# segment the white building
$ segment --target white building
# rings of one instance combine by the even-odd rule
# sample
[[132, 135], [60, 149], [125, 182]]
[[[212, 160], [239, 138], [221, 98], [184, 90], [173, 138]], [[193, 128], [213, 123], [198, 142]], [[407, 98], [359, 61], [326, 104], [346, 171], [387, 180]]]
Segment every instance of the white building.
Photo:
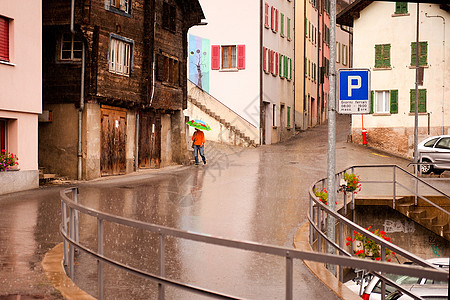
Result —
[[[373, 113], [369, 115], [353, 115], [352, 120], [353, 141], [361, 142], [361, 128], [367, 129], [367, 142], [370, 146], [408, 157], [412, 157], [414, 145], [414, 132], [415, 116], [414, 111], [416, 67], [415, 68], [417, 3], [365, 1], [357, 0], [338, 15], [337, 23], [353, 27], [353, 68], [369, 68], [371, 73], [372, 107]], [[419, 87], [419, 110], [418, 119], [419, 141], [430, 135], [450, 134], [450, 4], [421, 3], [419, 7], [419, 65], [423, 71], [423, 81]]]
[[0, 149], [17, 155], [19, 164], [13, 171], [0, 172], [0, 194], [8, 193], [39, 187], [38, 159], [38, 116], [42, 111], [42, 40], [41, 1], [30, 0], [16, 1], [0, 0], [0, 132]]
[[[224, 2], [209, 0], [200, 0], [208, 25], [189, 29], [189, 34], [206, 40], [205, 44], [210, 44], [210, 54], [204, 48], [198, 51], [203, 57], [203, 65], [209, 66], [207, 72], [203, 72], [202, 77], [209, 76], [206, 80], [208, 84], [207, 90], [210, 94], [253, 125], [254, 129], [247, 133], [256, 143], [267, 144], [278, 142], [293, 134], [294, 102], [294, 86], [293, 82], [294, 58], [294, 1], [286, 0], [266, 0], [261, 6], [261, 1], [253, 0], [249, 1], [231, 0]], [[190, 78], [193, 82], [197, 83], [198, 75], [196, 79]], [[226, 120], [232, 125], [235, 120]], [[190, 54], [194, 56], [196, 52], [191, 50]]]

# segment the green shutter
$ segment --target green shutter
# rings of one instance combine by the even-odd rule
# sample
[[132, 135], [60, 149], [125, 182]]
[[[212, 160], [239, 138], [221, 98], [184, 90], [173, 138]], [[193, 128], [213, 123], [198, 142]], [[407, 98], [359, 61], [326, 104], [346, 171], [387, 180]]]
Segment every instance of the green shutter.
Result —
[[374, 110], [374, 91], [371, 91], [371, 97], [370, 110], [370, 114], [373, 114]]
[[410, 91], [410, 113], [414, 113], [415, 111], [415, 106], [414, 108], [415, 102], [415, 91], [416, 90], [412, 89]]
[[382, 67], [382, 45], [375, 45], [375, 68], [379, 68]]
[[282, 71], [282, 63], [283, 55], [279, 53], [278, 68], [279, 75], [282, 79], [283, 76]]
[[292, 59], [289, 59], [289, 79], [292, 80]]
[[290, 41], [291, 38], [290, 31], [290, 20], [291, 22], [290, 18], [287, 18], [287, 37]]
[[305, 60], [304, 71], [305, 76], [307, 76], [307, 59], [305, 56]]
[[427, 111], [426, 106], [426, 89], [420, 89], [419, 92], [419, 104], [418, 111], [421, 113], [425, 113]]
[[391, 46], [390, 44], [386, 44], [384, 45], [383, 46], [383, 67], [390, 67], [390, 50]]
[[284, 36], [284, 15], [285, 14], [281, 13], [281, 27], [280, 34], [283, 38]]
[[393, 114], [397, 114], [398, 112], [398, 90], [391, 90], [390, 93], [390, 113]]
[[427, 65], [427, 42], [420, 42], [419, 45], [419, 65], [422, 66]]
[[405, 14], [409, 11], [407, 9], [407, 5], [408, 3], [406, 2], [396, 2], [396, 5], [395, 14]]
[[308, 35], [307, 32], [308, 34], [307, 26], [308, 28], [307, 24], [308, 26], [308, 20], [309, 19], [305, 18], [305, 34], [306, 38]]
[[416, 42], [412, 42], [411, 45], [411, 66], [415, 66], [416, 64]]

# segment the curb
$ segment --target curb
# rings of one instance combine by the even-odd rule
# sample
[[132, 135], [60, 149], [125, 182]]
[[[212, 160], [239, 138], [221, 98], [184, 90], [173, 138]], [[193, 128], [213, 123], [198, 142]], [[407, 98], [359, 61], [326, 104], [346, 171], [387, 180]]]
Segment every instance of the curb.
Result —
[[63, 265], [63, 243], [60, 243], [46, 253], [42, 262], [42, 266], [45, 274], [50, 281], [53, 285], [55, 289], [59, 290], [62, 295], [65, 299], [72, 300], [80, 299], [83, 300], [94, 300], [96, 299], [82, 290], [77, 286], [73, 282], [66, 274]]

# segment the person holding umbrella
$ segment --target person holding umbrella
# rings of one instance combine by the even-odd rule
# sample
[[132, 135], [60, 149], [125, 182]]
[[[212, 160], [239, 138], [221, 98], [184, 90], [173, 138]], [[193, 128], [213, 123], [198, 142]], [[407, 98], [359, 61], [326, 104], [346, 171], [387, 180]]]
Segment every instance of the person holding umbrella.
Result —
[[204, 154], [204, 150], [205, 138], [203, 131], [195, 127], [195, 131], [192, 137], [193, 145], [194, 145], [194, 149], [195, 165], [199, 164], [198, 156], [199, 152], [204, 164], [206, 164], [206, 159]]
[[206, 164], [206, 160], [204, 152], [205, 137], [203, 131], [201, 130], [205, 130], [207, 131], [211, 130], [210, 126], [205, 122], [204, 121], [195, 119], [196, 120], [191, 120], [186, 123], [190, 126], [195, 128], [196, 129], [192, 137], [194, 152], [195, 160], [195, 164], [199, 165], [198, 156], [199, 151], [202, 158], [204, 164]]

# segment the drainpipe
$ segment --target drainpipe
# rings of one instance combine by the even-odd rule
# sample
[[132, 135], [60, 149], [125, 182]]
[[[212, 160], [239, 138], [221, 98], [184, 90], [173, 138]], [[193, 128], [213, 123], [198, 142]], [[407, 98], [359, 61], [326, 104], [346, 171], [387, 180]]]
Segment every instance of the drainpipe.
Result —
[[444, 105], [445, 85], [445, 18], [441, 16], [438, 15], [434, 16], [428, 16], [426, 12], [425, 15], [428, 18], [436, 17], [437, 18], [441, 18], [443, 22], [443, 55], [442, 62], [443, 66], [442, 73], [443, 77], [442, 90], [442, 119], [441, 134], [444, 135]]
[[295, 26], [296, 15], [295, 4], [295, 0], [293, 3], [294, 16], [293, 21], [294, 28], [292, 31], [292, 32], [294, 36], [293, 40], [294, 44], [294, 52], [293, 56], [294, 66], [294, 71], [293, 90], [293, 119], [293, 136], [295, 137], [296, 126], [295, 122], [296, 122], [295, 118], [296, 112], [296, 105], [295, 81], [296, 75], [295, 70], [296, 60], [295, 49], [296, 49], [295, 45], [296, 41]]
[[263, 51], [262, 53], [263, 45], [263, 31], [264, 25], [263, 21], [264, 1], [260, 0], [260, 30], [259, 34], [260, 38], [259, 48], [260, 54], [259, 75], [260, 87], [260, 105], [259, 109], [260, 115], [260, 120], [259, 124], [260, 130], [260, 145], [263, 145], [263, 141], [265, 141], [265, 129], [266, 125], [264, 121], [263, 110], [264, 105], [263, 100]]
[[[81, 78], [80, 104], [80, 107], [78, 113], [78, 151], [77, 155], [78, 161], [78, 167], [77, 172], [78, 180], [82, 180], [82, 119], [84, 108], [84, 96], [85, 88], [84, 90], [85, 78], [85, 42], [82, 38], [82, 57]], [[70, 30], [74, 36], [76, 34], [74, 27], [75, 9], [75, 0], [71, 0], [71, 11]]]
[[[153, 54], [152, 71], [152, 91], [150, 101], [148, 106], [151, 107], [154, 97], [155, 87], [155, 83], [156, 83], [155, 79], [156, 65], [156, 56], [154, 47], [153, 46], [153, 51], [152, 56]], [[155, 0], [153, 2], [154, 17], [153, 28], [153, 44], [155, 43], [156, 35], [156, 10], [155, 6], [156, 6]]]

